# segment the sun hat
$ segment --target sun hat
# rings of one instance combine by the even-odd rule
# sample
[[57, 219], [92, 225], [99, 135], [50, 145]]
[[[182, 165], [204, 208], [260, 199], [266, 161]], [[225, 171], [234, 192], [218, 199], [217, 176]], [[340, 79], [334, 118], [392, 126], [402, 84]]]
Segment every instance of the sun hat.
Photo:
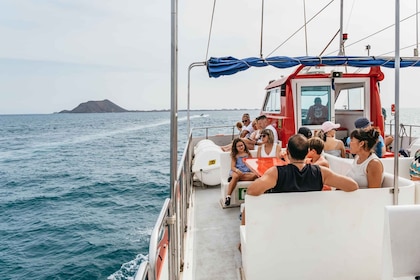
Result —
[[336, 124], [330, 121], [327, 121], [323, 123], [321, 127], [322, 131], [325, 133], [334, 129], [336, 129], [340, 127], [340, 124]]
[[355, 122], [355, 124], [354, 122], [356, 128], [366, 128], [368, 126], [373, 124], [373, 122], [372, 122], [366, 118], [364, 117], [360, 118], [358, 118]]
[[308, 139], [312, 137], [312, 132], [309, 128], [305, 127], [300, 127], [298, 131], [298, 133], [303, 135]]
[[420, 179], [420, 149], [418, 150], [417, 150], [412, 161], [410, 165], [409, 171], [410, 175], [413, 179], [414, 176], [416, 179]]

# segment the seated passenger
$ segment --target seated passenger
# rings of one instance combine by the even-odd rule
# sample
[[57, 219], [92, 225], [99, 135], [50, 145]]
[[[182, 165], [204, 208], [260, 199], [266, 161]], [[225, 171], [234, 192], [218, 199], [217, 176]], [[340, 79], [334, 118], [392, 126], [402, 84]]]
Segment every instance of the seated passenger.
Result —
[[416, 181], [420, 181], [420, 149], [418, 149], [415, 154], [413, 159], [410, 165], [409, 171], [411, 179], [411, 180]]
[[324, 105], [322, 105], [322, 101], [320, 97], [316, 97], [314, 100], [314, 105], [310, 106], [307, 113], [306, 119], [306, 123], [309, 124], [318, 125], [328, 120], [328, 107]]
[[[290, 137], [287, 146], [287, 153], [290, 163], [283, 166], [274, 166], [270, 168], [258, 179], [251, 183], [247, 190], [248, 195], [258, 196], [264, 193], [302, 192], [315, 191], [322, 191], [324, 184], [346, 191], [353, 191], [358, 189], [357, 183], [351, 178], [338, 174], [323, 166], [307, 164], [304, 162], [308, 152], [308, 141], [302, 134], [297, 134]], [[245, 225], [245, 208], [242, 214], [242, 220], [241, 224]]]
[[[249, 132], [246, 137], [240, 137], [245, 143], [248, 149], [248, 150], [252, 150], [256, 149], [257, 145], [259, 145], [261, 141], [260, 140], [260, 135], [261, 129], [258, 128], [257, 122], [255, 119], [251, 124], [253, 132], [249, 134]], [[226, 152], [231, 151], [232, 145], [232, 143], [229, 144], [224, 146], [221, 146], [221, 149]]]
[[232, 141], [231, 160], [231, 169], [229, 172], [229, 184], [225, 201], [225, 205], [228, 206], [230, 205], [231, 195], [233, 191], [236, 186], [238, 181], [251, 181], [256, 179], [257, 175], [252, 172], [245, 164], [243, 160], [245, 158], [251, 158], [252, 156], [244, 142], [241, 138], [237, 138]]
[[241, 122], [237, 122], [236, 124], [237, 130], [238, 128], [239, 133], [241, 133], [243, 129], [243, 126]]
[[303, 135], [308, 139], [310, 139], [312, 136], [312, 132], [309, 128], [305, 127], [300, 127], [298, 131], [298, 133]]
[[258, 179], [251, 183], [247, 190], [247, 194], [257, 196], [267, 192], [271, 193], [294, 192], [321, 191], [324, 184], [333, 186], [344, 191], [353, 191], [358, 189], [357, 183], [352, 179], [348, 177], [340, 175], [323, 166], [313, 165], [309, 165], [305, 163], [305, 158], [308, 152], [308, 141], [302, 134], [297, 134], [290, 137], [287, 146], [287, 152], [290, 162], [288, 165], [280, 166], [274, 166], [270, 168]]
[[381, 188], [384, 177], [384, 168], [382, 163], [373, 151], [373, 149], [378, 140], [380, 134], [378, 130], [371, 128], [369, 129], [357, 129], [352, 132], [350, 136], [350, 153], [354, 154], [356, 155], [350, 170], [348, 171], [347, 175], [355, 180], [358, 184], [360, 188]]
[[243, 128], [240, 135], [240, 138], [245, 138], [250, 136], [250, 135], [254, 130], [253, 126], [252, 125], [250, 116], [248, 113], [244, 113], [242, 117]]
[[262, 129], [270, 129], [273, 133], [274, 139], [274, 143], [278, 143], [279, 140], [278, 135], [276, 128], [272, 125], [266, 116], [267, 115], [262, 115], [256, 118], [257, 120], [258, 126]]
[[306, 160], [306, 163], [310, 164], [314, 164], [322, 166], [329, 168], [329, 164], [327, 160], [322, 156], [322, 154], [324, 147], [324, 141], [318, 137], [314, 137], [308, 140], [308, 152]]
[[[383, 138], [380, 134], [378, 140], [378, 141], [374, 148], [374, 150], [376, 154], [379, 158], [383, 157], [383, 156], [386, 152], [386, 146]], [[373, 127], [372, 126], [373, 123], [371, 121], [364, 117], [360, 118], [358, 118], [354, 123], [356, 128], [364, 129], [368, 130]], [[393, 139], [393, 138], [391, 135], [392, 139], [388, 139], [388, 141], [392, 141], [388, 144], [392, 143]]]
[[329, 121], [322, 123], [322, 127], [320, 132], [316, 135], [324, 141], [324, 152], [335, 156], [344, 158], [345, 156], [345, 150], [344, 143], [341, 141], [336, 139], [335, 137], [337, 128], [339, 128], [341, 124], [335, 124]]
[[261, 133], [261, 137], [262, 143], [259, 147], [258, 145], [257, 157], [275, 157], [280, 158], [280, 153], [281, 149], [279, 144], [278, 146], [278, 143], [274, 143], [274, 138], [273, 133], [272, 131], [268, 129], [264, 129]]
[[254, 130], [249, 136], [249, 137], [242, 138], [246, 144], [249, 150], [253, 150], [258, 148], [258, 144], [259, 146], [261, 143], [261, 133], [262, 129], [256, 119], [252, 122], [253, 131]]

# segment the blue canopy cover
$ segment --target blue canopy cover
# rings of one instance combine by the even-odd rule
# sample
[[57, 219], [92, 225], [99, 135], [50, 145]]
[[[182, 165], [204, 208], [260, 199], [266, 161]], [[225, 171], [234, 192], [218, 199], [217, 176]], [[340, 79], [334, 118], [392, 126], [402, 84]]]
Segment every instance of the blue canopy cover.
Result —
[[[278, 68], [289, 68], [299, 65], [310, 66], [325, 65], [329, 66], [346, 65], [356, 67], [364, 67], [381, 66], [389, 68], [395, 68], [395, 59], [392, 57], [385, 57], [341, 56], [328, 56], [324, 57], [308, 56], [297, 57], [277, 56], [263, 59], [263, 58], [252, 57], [243, 59], [239, 59], [228, 56], [230, 57], [210, 58], [207, 62], [207, 69], [210, 77], [214, 77], [216, 78], [225, 75], [231, 75], [246, 70], [251, 67], [259, 67], [272, 66]], [[416, 57], [414, 58], [400, 58], [400, 67], [420, 67], [420, 59]]]

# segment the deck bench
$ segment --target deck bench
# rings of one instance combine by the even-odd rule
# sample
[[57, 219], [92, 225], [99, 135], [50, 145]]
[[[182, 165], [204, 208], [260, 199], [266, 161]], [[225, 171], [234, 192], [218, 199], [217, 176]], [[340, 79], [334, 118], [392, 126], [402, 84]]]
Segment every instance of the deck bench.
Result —
[[[240, 235], [242, 247], [242, 263], [246, 280], [267, 279], [352, 279], [381, 279], [381, 272], [384, 220], [384, 206], [393, 204], [393, 194], [391, 188], [385, 188], [375, 189], [362, 189], [352, 192], [335, 191], [321, 192], [287, 193], [265, 194], [258, 196], [252, 196], [246, 195], [245, 201], [246, 215], [246, 225], [240, 227]], [[414, 204], [414, 182], [403, 178], [399, 178], [399, 204]], [[385, 174], [384, 186], [388, 186], [393, 180], [391, 174]]]

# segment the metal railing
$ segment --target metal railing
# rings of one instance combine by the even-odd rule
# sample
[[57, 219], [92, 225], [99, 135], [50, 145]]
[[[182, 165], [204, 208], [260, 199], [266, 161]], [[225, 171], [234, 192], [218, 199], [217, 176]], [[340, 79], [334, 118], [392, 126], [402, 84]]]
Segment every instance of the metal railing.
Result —
[[[415, 140], [420, 137], [420, 125], [406, 124], [400, 124], [399, 133], [400, 144], [399, 146], [403, 148], [404, 146], [408, 146], [412, 144], [414, 140]], [[390, 128], [389, 129], [385, 129], [385, 132], [390, 132], [390, 135], [394, 136], [393, 134], [395, 125], [392, 121], [386, 124], [385, 123], [385, 128]]]
[[[191, 202], [190, 200], [193, 188], [193, 176], [191, 170], [192, 169], [193, 149], [194, 142], [192, 137], [193, 131], [196, 132], [204, 130], [204, 136], [201, 136], [199, 132], [195, 138], [199, 139], [203, 137], [208, 140], [209, 136], [209, 131], [213, 129], [228, 128], [232, 128], [232, 140], [235, 136], [235, 126], [213, 126], [201, 128], [193, 128], [190, 133], [178, 167], [177, 176], [173, 187], [175, 196], [171, 199], [167, 198], [164, 203], [152, 232], [150, 239], [149, 252], [149, 257], [148, 261], [143, 262], [140, 267], [135, 276], [135, 280], [156, 280], [156, 265], [159, 254], [159, 244], [164, 234], [163, 233], [168, 227], [173, 226], [174, 234], [169, 236], [169, 242], [174, 242], [176, 248], [175, 252], [168, 252], [168, 258], [175, 258], [174, 260], [176, 271], [168, 271], [168, 275], [174, 275], [173, 279], [179, 279], [180, 274], [183, 270], [184, 264], [184, 234], [186, 233], [188, 224], [187, 212]], [[169, 217], [169, 210], [170, 203], [174, 203], [175, 212], [173, 217]]]

